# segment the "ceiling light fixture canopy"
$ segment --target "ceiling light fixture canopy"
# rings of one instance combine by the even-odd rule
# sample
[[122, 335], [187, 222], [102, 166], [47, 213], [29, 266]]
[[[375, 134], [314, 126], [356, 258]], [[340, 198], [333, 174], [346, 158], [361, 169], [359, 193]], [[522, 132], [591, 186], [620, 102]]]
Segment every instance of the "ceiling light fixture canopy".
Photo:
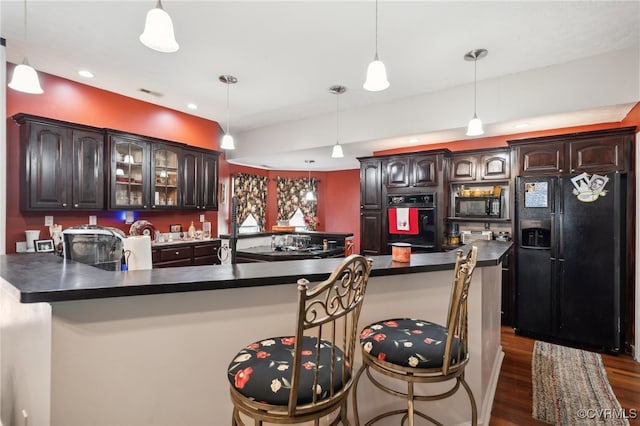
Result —
[[343, 158], [344, 156], [342, 147], [339, 142], [339, 99], [341, 94], [346, 92], [347, 88], [341, 85], [334, 85], [329, 88], [330, 92], [336, 95], [336, 142], [333, 147], [331, 158]]
[[310, 171], [311, 165], [316, 161], [314, 160], [305, 160], [305, 162], [308, 166], [308, 182], [309, 188], [304, 198], [308, 201], [316, 201], [317, 199], [315, 192], [312, 189]]
[[488, 52], [486, 49], [475, 49], [463, 55], [465, 60], [474, 62], [474, 113], [473, 117], [469, 122], [466, 134], [468, 136], [478, 136], [484, 134], [483, 126], [481, 120], [477, 116], [477, 61], [487, 56]]
[[229, 128], [230, 117], [229, 96], [229, 88], [231, 84], [235, 84], [239, 81], [237, 78], [231, 75], [219, 75], [219, 81], [227, 85], [227, 104], [226, 102], [227, 110], [227, 118], [225, 135], [223, 136], [220, 147], [225, 150], [234, 150], [235, 146], [233, 137], [230, 133]]
[[386, 68], [383, 62], [379, 60], [378, 51], [378, 0], [375, 0], [375, 51], [374, 60], [369, 65], [367, 69], [366, 82], [363, 84], [363, 88], [368, 91], [382, 91], [389, 87], [390, 84], [387, 78]]
[[164, 53], [170, 53], [175, 52], [180, 48], [175, 38], [173, 25], [170, 15], [162, 8], [161, 0], [157, 0], [156, 6], [147, 13], [144, 30], [139, 37], [140, 42], [149, 48]]
[[[11, 89], [30, 94], [42, 94], [43, 90], [40, 85], [39, 79], [36, 70], [29, 65], [26, 53], [21, 64], [17, 65], [14, 69], [11, 80], [8, 85]], [[28, 46], [27, 12], [27, 1], [25, 0], [24, 3], [24, 32], [25, 46]]]

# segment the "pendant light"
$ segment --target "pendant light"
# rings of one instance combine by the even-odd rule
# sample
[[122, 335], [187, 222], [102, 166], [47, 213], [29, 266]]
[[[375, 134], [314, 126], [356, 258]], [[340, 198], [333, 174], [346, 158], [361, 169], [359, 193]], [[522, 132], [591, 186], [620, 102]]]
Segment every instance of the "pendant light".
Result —
[[221, 149], [228, 150], [234, 150], [235, 148], [234, 140], [229, 131], [230, 114], [229, 101], [229, 88], [231, 84], [235, 84], [238, 82], [237, 78], [231, 75], [221, 75], [218, 80], [227, 85], [227, 105], [226, 103], [227, 111], [227, 118], [225, 135], [223, 136], [221, 144]]
[[[32, 94], [42, 94], [43, 90], [40, 85], [39, 79], [36, 70], [30, 66], [26, 55], [26, 53], [22, 63], [16, 66], [13, 72], [12, 78], [8, 86], [13, 89], [22, 92]], [[25, 0], [24, 3], [24, 28], [25, 50], [28, 45], [27, 13], [27, 1]]]
[[156, 6], [147, 13], [146, 18], [145, 25], [143, 33], [139, 37], [140, 42], [152, 50], [164, 53], [170, 53], [175, 52], [180, 48], [175, 38], [172, 20], [168, 13], [162, 8], [161, 0], [157, 0]]
[[330, 92], [336, 95], [336, 142], [333, 148], [331, 158], [344, 158], [342, 147], [339, 142], [339, 100], [340, 94], [346, 92], [346, 87], [341, 85], [334, 85], [329, 88]]
[[310, 169], [311, 165], [316, 161], [314, 160], [305, 160], [305, 163], [307, 163], [309, 172], [308, 183], [309, 188], [304, 198], [308, 201], [316, 201], [317, 199], [315, 192], [313, 191], [311, 178], [310, 173]]
[[466, 134], [468, 136], [478, 136], [484, 134], [483, 126], [481, 120], [477, 116], [477, 111], [476, 107], [477, 99], [477, 62], [478, 60], [487, 56], [488, 52], [486, 49], [475, 49], [463, 55], [465, 60], [474, 62], [474, 116], [469, 122]]
[[375, 5], [376, 6], [375, 13], [375, 53], [374, 60], [369, 65], [367, 71], [366, 80], [362, 87], [368, 91], [382, 91], [389, 87], [390, 84], [387, 78], [386, 68], [383, 62], [379, 60], [378, 53], [378, 0], [376, 0]]

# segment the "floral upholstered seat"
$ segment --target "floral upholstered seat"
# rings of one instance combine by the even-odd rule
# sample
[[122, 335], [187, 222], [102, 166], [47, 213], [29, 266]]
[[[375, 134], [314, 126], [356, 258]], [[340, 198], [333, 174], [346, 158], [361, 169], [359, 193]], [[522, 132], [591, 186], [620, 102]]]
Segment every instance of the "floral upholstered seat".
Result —
[[[406, 420], [413, 426], [416, 415], [434, 424], [442, 424], [429, 415], [416, 409], [414, 402], [419, 401], [434, 401], [452, 396], [462, 387], [470, 399], [472, 426], [477, 425], [477, 408], [474, 396], [464, 376], [465, 367], [471, 358], [468, 349], [468, 295], [473, 273], [477, 262], [477, 247], [472, 246], [465, 257], [461, 249], [457, 250], [449, 304], [445, 326], [419, 319], [403, 318], [382, 319], [363, 328], [360, 335], [363, 363], [354, 376], [353, 395], [353, 409], [355, 418], [359, 421], [357, 392], [359, 379], [365, 375], [374, 386], [386, 393], [406, 400], [406, 408], [382, 411], [366, 422], [368, 426], [392, 416], [401, 416], [400, 425]], [[398, 386], [390, 378], [406, 383], [406, 391]], [[439, 383], [431, 392], [426, 385], [431, 383]], [[421, 388], [416, 388], [415, 384], [420, 384]]]
[[[293, 351], [295, 338], [291, 336], [266, 339], [249, 345], [238, 353], [228, 367], [228, 378], [232, 386], [240, 393], [249, 398], [272, 405], [287, 405], [289, 400], [293, 361]], [[303, 339], [302, 352], [302, 366], [297, 404], [305, 404], [311, 402], [313, 398], [313, 386], [317, 355], [316, 347], [317, 339], [306, 335]], [[318, 400], [323, 400], [330, 395], [329, 389], [332, 382], [330, 376], [332, 370], [330, 366], [332, 357], [332, 344], [324, 339], [320, 344], [319, 380], [315, 390]], [[333, 353], [333, 361], [335, 368], [333, 372], [333, 386], [335, 392], [341, 389], [344, 385], [341, 375], [343, 359], [343, 351], [335, 347]], [[346, 382], [351, 378], [349, 373], [346, 378]]]
[[313, 421], [316, 426], [321, 419], [323, 424], [348, 425], [347, 402], [353, 382], [353, 363], [358, 335], [358, 322], [373, 261], [355, 253], [340, 262], [328, 278], [310, 288], [308, 279], [298, 279], [298, 302], [296, 308], [296, 322], [290, 325], [293, 334], [262, 339], [245, 346], [234, 355], [227, 369], [227, 378], [230, 384], [230, 395], [233, 406], [231, 426], [243, 426], [248, 417], [253, 425], [305, 423]]
[[[448, 332], [446, 327], [426, 321], [405, 318], [386, 320], [371, 324], [363, 329], [360, 335], [360, 341], [363, 351], [379, 360], [400, 366], [418, 368], [437, 368], [442, 366]], [[455, 365], [458, 361], [458, 339], [454, 338], [453, 349], [451, 353], [451, 363]], [[460, 356], [464, 359], [464, 352]]]

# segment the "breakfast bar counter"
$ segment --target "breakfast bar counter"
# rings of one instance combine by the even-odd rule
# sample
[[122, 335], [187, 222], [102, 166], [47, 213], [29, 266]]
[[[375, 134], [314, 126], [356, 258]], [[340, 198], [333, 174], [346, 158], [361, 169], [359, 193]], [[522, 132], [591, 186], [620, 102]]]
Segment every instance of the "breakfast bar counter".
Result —
[[[269, 336], [291, 335], [295, 330], [296, 281], [303, 276], [313, 283], [326, 279], [340, 262], [340, 258], [170, 268], [145, 271], [109, 272], [47, 254], [0, 255], [0, 350], [2, 407], [0, 417], [3, 424], [23, 424], [26, 414], [30, 423], [44, 426], [181, 425], [229, 424], [231, 411], [226, 370], [233, 354], [247, 343]], [[441, 323], [445, 321], [456, 252], [412, 254], [410, 263], [394, 263], [389, 256], [376, 256], [360, 320], [362, 324], [394, 316], [419, 317]], [[479, 257], [469, 297], [469, 325], [472, 356], [466, 374], [479, 406], [480, 421], [487, 425], [502, 358], [500, 331], [501, 262], [511, 243], [478, 241]], [[462, 424], [468, 416], [464, 394], [431, 404], [433, 412], [443, 413], [445, 424]], [[363, 379], [359, 392], [368, 396], [359, 409], [363, 418], [398, 402], [372, 390]], [[446, 409], [447, 403], [460, 408]]]

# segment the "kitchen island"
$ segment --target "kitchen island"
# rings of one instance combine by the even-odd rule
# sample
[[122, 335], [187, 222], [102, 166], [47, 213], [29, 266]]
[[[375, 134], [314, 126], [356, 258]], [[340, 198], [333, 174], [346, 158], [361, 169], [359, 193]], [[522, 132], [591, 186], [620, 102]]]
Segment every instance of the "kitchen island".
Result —
[[[1, 420], [5, 424], [24, 424], [23, 409], [29, 424], [61, 426], [102, 425], [187, 425], [228, 424], [231, 412], [226, 369], [235, 351], [252, 341], [266, 337], [292, 334], [295, 322], [296, 281], [303, 276], [313, 282], [322, 281], [342, 260], [335, 258], [248, 264], [181, 267], [145, 271], [109, 272], [47, 254], [0, 255]], [[360, 321], [362, 325], [384, 317], [417, 316], [442, 323], [446, 316], [455, 252], [412, 255], [410, 264], [397, 264], [388, 256], [373, 257], [374, 264]], [[502, 358], [500, 342], [500, 264], [511, 243], [478, 241], [479, 257], [469, 298], [469, 323], [472, 357], [466, 375], [478, 403], [481, 422], [487, 425]], [[424, 410], [440, 413], [445, 424], [461, 424], [469, 417], [468, 403], [462, 393]], [[360, 405], [361, 416], [402, 403], [372, 389], [364, 379], [358, 390], [367, 397]]]

